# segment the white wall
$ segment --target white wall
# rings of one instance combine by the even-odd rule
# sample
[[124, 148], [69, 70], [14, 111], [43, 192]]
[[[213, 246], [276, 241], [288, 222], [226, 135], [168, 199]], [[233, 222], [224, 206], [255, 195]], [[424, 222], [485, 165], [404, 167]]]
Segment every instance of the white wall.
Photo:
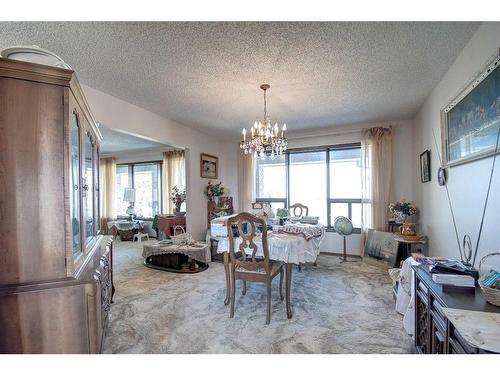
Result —
[[197, 239], [204, 239], [207, 227], [206, 218], [206, 199], [202, 193], [208, 180], [200, 177], [200, 153], [206, 153], [219, 157], [219, 178], [228, 189], [228, 195], [234, 195], [234, 205], [238, 206], [237, 169], [237, 149], [236, 142], [227, 142], [175, 122], [102, 92], [87, 86], [82, 86], [96, 120], [109, 128], [122, 130], [132, 134], [150, 138], [159, 142], [186, 149], [187, 218], [187, 229]]
[[166, 147], [153, 149], [141, 150], [125, 151], [110, 153], [101, 153], [100, 157], [103, 158], [112, 157], [116, 157], [116, 163], [120, 164], [125, 163], [136, 163], [152, 161], [159, 161], [163, 160], [163, 152], [173, 150], [175, 149], [173, 147], [165, 146]]
[[[415, 147], [418, 154], [427, 149], [431, 150], [432, 181], [421, 185], [418, 169], [415, 168], [413, 180], [416, 190], [417, 203], [420, 209], [420, 221], [423, 232], [429, 236], [429, 255], [439, 255], [458, 259], [459, 255], [449, 208], [444, 187], [440, 187], [435, 179], [439, 163], [437, 151], [441, 153], [440, 110], [448, 104], [472, 79], [500, 46], [500, 23], [483, 23], [428, 98], [415, 117]], [[454, 167], [449, 169], [448, 187], [454, 208], [459, 235], [470, 234], [473, 244], [477, 241], [479, 226], [493, 157]], [[500, 217], [500, 163], [498, 163], [493, 179], [476, 266], [483, 254], [495, 251], [500, 248], [500, 233], [499, 229]], [[434, 144], [432, 128], [438, 140], [438, 149]]]
[[[400, 199], [404, 198], [410, 200], [414, 199], [413, 181], [414, 165], [419, 155], [415, 155], [413, 137], [413, 126], [412, 121], [404, 120], [400, 121], [395, 121], [375, 123], [356, 124], [318, 131], [310, 131], [302, 133], [289, 134], [289, 149], [297, 148], [334, 145], [361, 142], [361, 129], [379, 126], [388, 127], [393, 126], [393, 189], [392, 193], [393, 199]], [[321, 251], [326, 252], [341, 253], [343, 249], [342, 237], [335, 233], [331, 232], [327, 232], [324, 240], [321, 246]], [[347, 254], [362, 255], [361, 242], [361, 236], [358, 234], [354, 234], [347, 238], [346, 244]]]

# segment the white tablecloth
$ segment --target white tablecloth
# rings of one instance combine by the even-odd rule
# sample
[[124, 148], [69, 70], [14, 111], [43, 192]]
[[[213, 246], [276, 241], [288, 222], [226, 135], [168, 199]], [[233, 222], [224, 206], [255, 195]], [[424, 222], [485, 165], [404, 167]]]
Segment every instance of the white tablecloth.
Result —
[[114, 226], [119, 230], [127, 230], [138, 229], [142, 229], [144, 223], [141, 221], [137, 220], [133, 221], [121, 220], [116, 220], [114, 221], [110, 221], [107, 223], [108, 229], [110, 229]]
[[[268, 234], [268, 243], [270, 259], [282, 261], [286, 263], [292, 263], [296, 264], [309, 262], [308, 263], [315, 262], [320, 250], [320, 246], [323, 236], [306, 241], [303, 237], [295, 235], [280, 233], [274, 233], [272, 232]], [[222, 253], [229, 251], [229, 238], [219, 238], [217, 252]], [[262, 243], [260, 238], [254, 238], [257, 248], [257, 256], [263, 256], [262, 247]], [[237, 251], [241, 242], [241, 237], [235, 239], [235, 251]], [[251, 254], [252, 250], [247, 248], [245, 253]]]

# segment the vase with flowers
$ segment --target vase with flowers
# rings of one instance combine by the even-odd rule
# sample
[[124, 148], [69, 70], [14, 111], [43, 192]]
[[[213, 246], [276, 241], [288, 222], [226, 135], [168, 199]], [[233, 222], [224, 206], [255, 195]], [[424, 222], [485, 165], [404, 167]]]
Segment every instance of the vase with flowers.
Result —
[[403, 200], [393, 203], [389, 204], [389, 209], [394, 218], [396, 223], [401, 224], [405, 222], [408, 217], [413, 215], [417, 213], [417, 209], [413, 201], [407, 201], [403, 199]]
[[207, 197], [209, 201], [213, 201], [215, 197], [218, 197], [223, 196], [225, 192], [225, 188], [223, 187], [221, 182], [214, 184], [213, 185], [211, 181], [209, 181], [204, 191], [205, 196]]
[[186, 198], [186, 190], [181, 190], [176, 186], [175, 185], [172, 189], [170, 198], [173, 203], [175, 206], [175, 215], [178, 216], [184, 216], [185, 212], [183, 214], [181, 211], [181, 207], [183, 202], [185, 202]]

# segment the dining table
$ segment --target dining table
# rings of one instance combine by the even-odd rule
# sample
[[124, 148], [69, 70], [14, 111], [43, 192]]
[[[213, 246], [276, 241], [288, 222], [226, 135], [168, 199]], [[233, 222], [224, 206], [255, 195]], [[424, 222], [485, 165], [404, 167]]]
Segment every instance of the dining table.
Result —
[[[298, 265], [308, 263], [315, 263], [320, 251], [320, 245], [324, 237], [325, 232], [324, 227], [320, 225], [312, 226], [301, 225], [305, 230], [299, 230], [289, 227], [273, 227], [273, 230], [268, 232], [267, 240], [268, 244], [269, 258], [272, 260], [283, 261], [285, 268], [286, 306], [288, 319], [292, 318], [293, 314], [291, 300], [291, 285], [293, 265]], [[226, 297], [224, 302], [227, 306], [230, 301], [230, 283], [229, 250], [229, 237], [223, 237], [218, 239], [217, 253], [223, 254], [224, 260], [224, 267], [226, 282]], [[262, 241], [260, 236], [253, 239], [257, 247], [256, 257], [263, 257], [262, 245]], [[237, 252], [242, 241], [241, 237], [235, 237], [234, 242], [235, 252]], [[306, 231], [308, 232], [312, 229], [316, 229], [317, 236], [306, 236], [302, 233]], [[252, 250], [248, 247], [244, 252], [251, 256]], [[287, 233], [282, 229], [294, 229], [292, 233]]]

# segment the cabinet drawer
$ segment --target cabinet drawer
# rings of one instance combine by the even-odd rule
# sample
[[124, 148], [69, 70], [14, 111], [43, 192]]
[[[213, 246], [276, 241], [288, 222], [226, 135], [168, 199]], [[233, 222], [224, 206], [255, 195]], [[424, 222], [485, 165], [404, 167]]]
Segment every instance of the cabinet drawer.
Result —
[[449, 338], [449, 343], [450, 347], [449, 352], [451, 354], [466, 354], [465, 350], [462, 347], [457, 341], [452, 338]]
[[418, 290], [425, 294], [426, 295], [428, 295], [428, 289], [422, 281], [418, 281]]
[[450, 328], [450, 336], [449, 340], [451, 345], [458, 351], [460, 350], [464, 353], [467, 354], [474, 354], [478, 353], [478, 349], [470, 345], [460, 334], [452, 325]]

